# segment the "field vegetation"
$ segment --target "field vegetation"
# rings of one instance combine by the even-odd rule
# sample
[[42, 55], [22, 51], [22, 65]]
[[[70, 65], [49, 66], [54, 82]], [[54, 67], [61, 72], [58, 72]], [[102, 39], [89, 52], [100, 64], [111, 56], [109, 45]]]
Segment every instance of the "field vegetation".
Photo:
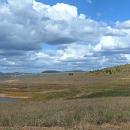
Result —
[[89, 130], [124, 130], [130, 130], [130, 65], [125, 65], [91, 72], [73, 73], [73, 75], [69, 75], [68, 73], [46, 74], [29, 75], [15, 76], [0, 76], [0, 97], [5, 97], [18, 98], [17, 102], [4, 103], [0, 103], [0, 125], [2, 130], [9, 130], [22, 129], [29, 130], [55, 129], [59, 130], [66, 129]]

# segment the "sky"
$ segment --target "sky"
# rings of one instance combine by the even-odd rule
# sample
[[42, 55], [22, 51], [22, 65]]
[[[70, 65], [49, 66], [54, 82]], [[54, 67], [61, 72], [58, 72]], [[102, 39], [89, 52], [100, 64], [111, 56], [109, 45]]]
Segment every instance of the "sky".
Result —
[[130, 1], [128, 0], [61, 0], [0, 0], [0, 72], [41, 72], [45, 70], [87, 70], [91, 70], [100, 69], [106, 67], [130, 63], [130, 14], [129, 16], [130, 8], [129, 10]]

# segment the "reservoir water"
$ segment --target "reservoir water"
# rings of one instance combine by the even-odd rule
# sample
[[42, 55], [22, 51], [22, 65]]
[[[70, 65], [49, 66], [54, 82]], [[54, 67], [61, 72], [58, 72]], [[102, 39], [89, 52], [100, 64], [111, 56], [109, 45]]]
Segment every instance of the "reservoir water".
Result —
[[0, 97], [0, 103], [9, 102], [16, 102], [18, 100], [13, 98]]

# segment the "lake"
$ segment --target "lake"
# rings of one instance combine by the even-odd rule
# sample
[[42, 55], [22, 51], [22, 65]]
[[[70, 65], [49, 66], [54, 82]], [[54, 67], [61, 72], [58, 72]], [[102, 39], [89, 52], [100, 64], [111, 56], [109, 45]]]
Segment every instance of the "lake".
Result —
[[16, 102], [18, 100], [13, 98], [0, 97], [0, 103], [9, 102]]

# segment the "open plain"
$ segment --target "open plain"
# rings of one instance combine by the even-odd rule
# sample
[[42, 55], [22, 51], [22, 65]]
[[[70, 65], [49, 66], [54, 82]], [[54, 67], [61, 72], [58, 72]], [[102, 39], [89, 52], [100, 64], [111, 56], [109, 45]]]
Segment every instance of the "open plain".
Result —
[[0, 102], [0, 122], [1, 130], [16, 130], [14, 129], [23, 130], [60, 130], [64, 129], [89, 130], [126, 130], [130, 129], [130, 65], [120, 66], [91, 72], [73, 73], [73, 76], [68, 73], [39, 74], [21, 75], [5, 75], [0, 77], [0, 98], [11, 98], [18, 99], [14, 102]]

